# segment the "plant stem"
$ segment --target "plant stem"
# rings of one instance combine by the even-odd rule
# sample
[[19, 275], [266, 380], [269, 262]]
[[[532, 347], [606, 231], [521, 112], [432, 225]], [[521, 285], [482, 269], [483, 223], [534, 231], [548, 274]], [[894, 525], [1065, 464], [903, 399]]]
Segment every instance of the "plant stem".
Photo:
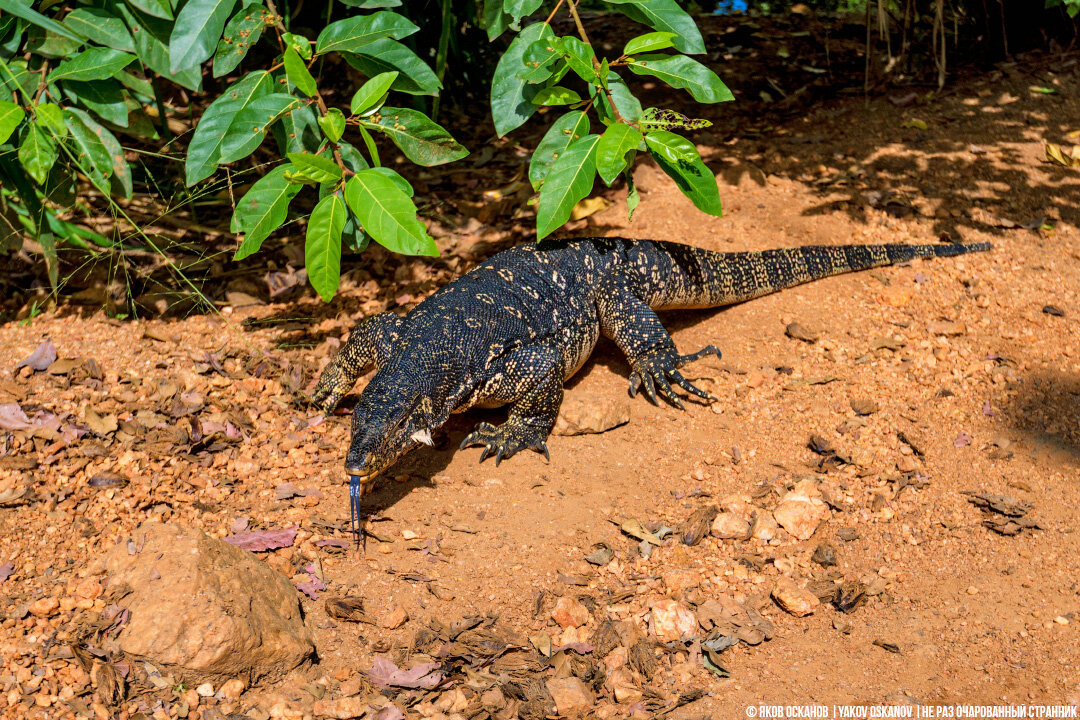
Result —
[[167, 122], [166, 109], [159, 81], [159, 75], [153, 74], [151, 82], [155, 97], [155, 102], [158, 109], [160, 125], [160, 130], [163, 140], [171, 140], [173, 136]]
[[[616, 121], [630, 126], [637, 127], [637, 123], [632, 123], [622, 116], [615, 104], [609, 89], [599, 76], [601, 68], [601, 63], [596, 57], [594, 49], [593, 56], [593, 66], [599, 81], [598, 90], [604, 93], [615, 117]], [[574, 0], [565, 0], [568, 6], [568, 10], [572, 17], [576, 26], [579, 36], [583, 42], [592, 49], [592, 45], [588, 38], [579, 14]]]

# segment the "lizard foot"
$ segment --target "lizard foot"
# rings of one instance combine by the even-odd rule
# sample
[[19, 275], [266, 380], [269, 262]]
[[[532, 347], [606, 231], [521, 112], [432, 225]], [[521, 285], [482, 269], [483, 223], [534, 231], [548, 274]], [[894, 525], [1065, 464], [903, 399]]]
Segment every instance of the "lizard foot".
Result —
[[311, 402], [326, 414], [332, 413], [340, 401], [352, 389], [352, 383], [348, 382], [341, 368], [335, 360], [330, 362], [322, 373], [311, 396]]
[[631, 397], [635, 397], [639, 389], [643, 389], [646, 396], [654, 405], [659, 405], [657, 394], [680, 409], [685, 409], [683, 402], [671, 387], [671, 381], [693, 395], [706, 400], [715, 400], [715, 397], [691, 384], [677, 369], [708, 354], [722, 357], [719, 349], [710, 345], [695, 353], [680, 356], [674, 349], [662, 349], [645, 355], [633, 362], [629, 391]]
[[485, 422], [478, 425], [476, 429], [463, 440], [459, 450], [474, 445], [484, 445], [485, 447], [480, 457], [480, 462], [484, 461], [488, 456], [494, 454], [496, 466], [504, 459], [512, 456], [521, 450], [529, 448], [541, 453], [550, 461], [550, 455], [545, 441], [546, 437], [536, 430], [520, 423], [516, 423], [511, 420], [497, 427]]

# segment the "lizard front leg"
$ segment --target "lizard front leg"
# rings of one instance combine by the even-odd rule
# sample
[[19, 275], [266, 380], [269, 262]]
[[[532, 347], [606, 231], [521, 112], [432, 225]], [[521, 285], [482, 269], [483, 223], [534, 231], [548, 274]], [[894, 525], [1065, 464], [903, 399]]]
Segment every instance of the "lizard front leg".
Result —
[[345, 344], [323, 371], [312, 394], [311, 401], [326, 413], [331, 413], [340, 401], [352, 388], [360, 376], [370, 368], [378, 368], [385, 364], [390, 355], [397, 330], [403, 322], [402, 318], [390, 313], [381, 313], [367, 318], [354, 328]]
[[482, 383], [477, 396], [481, 402], [492, 401], [511, 404], [507, 421], [498, 426], [482, 423], [462, 441], [460, 449], [473, 445], [485, 445], [479, 461], [494, 453], [496, 464], [526, 448], [540, 452], [550, 459], [546, 441], [556, 421], [563, 396], [563, 384], [560, 355], [556, 349], [546, 346], [530, 346], [516, 349], [490, 367], [488, 380]]
[[679, 354], [673, 341], [656, 314], [644, 301], [634, 295], [628, 283], [610, 282], [604, 285], [596, 295], [602, 334], [614, 341], [626, 355], [631, 367], [629, 393], [634, 397], [641, 388], [652, 404], [658, 404], [657, 393], [682, 410], [686, 407], [671, 386], [672, 382], [693, 395], [710, 401], [716, 398], [691, 384], [677, 369], [708, 354], [721, 358], [721, 351], [711, 344], [697, 352], [686, 355]]

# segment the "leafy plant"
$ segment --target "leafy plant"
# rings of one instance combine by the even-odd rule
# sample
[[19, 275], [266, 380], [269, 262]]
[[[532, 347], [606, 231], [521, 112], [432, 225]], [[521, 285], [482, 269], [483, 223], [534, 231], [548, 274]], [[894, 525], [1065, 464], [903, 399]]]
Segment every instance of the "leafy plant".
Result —
[[[420, 219], [408, 179], [382, 163], [376, 137], [394, 144], [410, 162], [428, 167], [459, 160], [469, 153], [413, 101], [390, 105], [391, 97], [439, 95], [453, 24], [463, 21], [444, 0], [435, 71], [406, 43], [420, 28], [394, 9], [401, 0], [340, 0], [348, 12], [335, 20], [332, 0], [323, 27], [314, 38], [293, 31], [272, 0], [72, 0], [34, 8], [24, 0], [0, 1], [0, 200], [42, 247], [55, 287], [56, 241], [92, 248], [114, 249], [118, 243], [59, 218], [77, 203], [75, 186], [84, 177], [123, 215], [114, 197], [132, 198], [136, 177], [117, 135], [142, 143], [171, 137], [162, 89], [165, 82], [200, 93], [208, 76], [222, 79], [223, 88], [203, 112], [187, 141], [183, 179], [189, 189], [215, 177], [219, 169], [248, 159], [272, 135], [279, 159], [236, 200], [230, 228], [244, 236], [233, 258], [239, 261], [258, 251], [268, 237], [287, 222], [294, 199], [307, 185], [318, 197], [307, 222], [305, 253], [309, 281], [326, 301], [337, 292], [343, 248], [362, 251], [372, 240], [397, 253], [437, 256], [438, 250]], [[670, 110], [643, 108], [626, 82], [637, 75], [659, 80], [707, 104], [733, 98], [713, 71], [689, 56], [705, 52], [702, 37], [691, 17], [672, 0], [603, 0], [600, 5], [649, 26], [652, 31], [630, 40], [616, 58], [600, 57], [589, 40], [575, 0], [556, 0], [544, 22], [523, 22], [541, 9], [544, 0], [486, 0], [476, 18], [493, 41], [509, 29], [515, 32], [496, 67], [491, 84], [491, 110], [498, 135], [505, 135], [529, 120], [541, 106], [566, 108], [553, 122], [532, 156], [528, 175], [537, 195], [537, 237], [543, 238], [568, 221], [574, 205], [591, 193], [597, 176], [609, 186], [623, 175], [629, 185], [628, 212], [639, 200], [629, 172], [639, 152], [648, 152], [701, 211], [721, 214], [717, 184], [689, 140], [675, 133], [708, 125]], [[366, 77], [345, 108], [328, 104], [323, 70], [343, 62]], [[557, 36], [550, 23], [562, 9], [573, 19], [576, 35]]]

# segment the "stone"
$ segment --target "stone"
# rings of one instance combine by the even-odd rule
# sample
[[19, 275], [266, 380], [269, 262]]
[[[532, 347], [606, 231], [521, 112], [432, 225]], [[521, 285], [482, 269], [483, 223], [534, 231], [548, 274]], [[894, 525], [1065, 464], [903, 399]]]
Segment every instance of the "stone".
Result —
[[60, 605], [59, 600], [54, 597], [46, 597], [32, 602], [27, 608], [29, 613], [39, 618], [46, 618], [50, 617], [58, 612]]
[[797, 617], [811, 615], [820, 604], [819, 599], [808, 590], [799, 586], [790, 578], [782, 577], [777, 582], [771, 594], [772, 597], [783, 610]]
[[663, 574], [662, 579], [665, 589], [673, 596], [680, 596], [688, 590], [700, 586], [702, 579], [701, 573], [693, 569], [672, 569]]
[[199, 697], [210, 697], [214, 695], [214, 691], [213, 687], [211, 683], [204, 683], [196, 687], [195, 691]]
[[590, 618], [590, 614], [587, 608], [574, 598], [568, 597], [560, 597], [551, 613], [551, 617], [564, 629], [573, 627], [574, 628], [580, 627], [586, 624]]
[[765, 511], [761, 511], [757, 517], [752, 527], [751, 538], [763, 543], [767, 543], [776, 538], [779, 530], [779, 526], [771, 512]]
[[650, 630], [661, 642], [686, 641], [698, 634], [698, 622], [696, 616], [687, 605], [672, 599], [653, 601], [650, 605], [650, 617], [649, 624]]
[[615, 669], [607, 675], [606, 681], [607, 685], [611, 690], [617, 702], [622, 703], [633, 703], [642, 699], [643, 693], [634, 682], [632, 673], [625, 667], [620, 667]]
[[788, 337], [808, 343], [813, 344], [818, 340], [818, 333], [808, 329], [796, 322], [791, 322], [785, 328], [785, 333]]
[[399, 605], [395, 605], [390, 610], [379, 622], [380, 626], [387, 629], [397, 629], [404, 625], [408, 621], [409, 616], [406, 610]]
[[224, 682], [219, 689], [221, 696], [228, 700], [237, 700], [247, 687], [244, 680], [240, 678], [233, 678]]
[[555, 424], [552, 435], [567, 436], [602, 433], [630, 422], [630, 401], [624, 397], [613, 397], [598, 391], [576, 389], [566, 393], [565, 397]]
[[831, 513], [814, 481], [808, 479], [800, 482], [783, 497], [773, 513], [776, 522], [788, 532], [800, 540], [806, 540], [813, 536], [820, 524], [829, 519]]
[[583, 682], [577, 677], [552, 678], [546, 682], [546, 686], [554, 701], [559, 715], [566, 716], [574, 716], [583, 714], [592, 708], [594, 701], [593, 695]]
[[722, 539], [745, 539], [749, 533], [750, 525], [746, 520], [730, 512], [723, 512], [718, 515], [712, 523], [710, 533], [715, 537]]
[[315, 702], [312, 709], [314, 716], [322, 718], [334, 718], [338, 720], [347, 720], [365, 717], [371, 710], [367, 697], [344, 697], [331, 700], [323, 699]]
[[254, 555], [197, 530], [159, 523], [145, 523], [134, 532], [130, 543], [121, 543], [107, 553], [95, 570], [108, 573], [108, 587], [129, 587], [131, 591], [116, 601], [131, 614], [116, 640], [121, 650], [183, 675], [278, 679], [314, 655], [314, 641], [303, 621], [298, 594], [287, 578], [274, 571]]

